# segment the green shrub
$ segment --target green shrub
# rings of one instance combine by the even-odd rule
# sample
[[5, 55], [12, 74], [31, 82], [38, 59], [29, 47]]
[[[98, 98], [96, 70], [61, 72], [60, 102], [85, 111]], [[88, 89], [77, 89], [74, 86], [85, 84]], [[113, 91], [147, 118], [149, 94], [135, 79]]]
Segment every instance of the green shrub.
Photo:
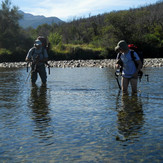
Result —
[[17, 49], [11, 52], [10, 50], [4, 49], [0, 49], [0, 62], [16, 62], [25, 61], [25, 58], [27, 53], [24, 49], [20, 48], [15, 48]]
[[0, 55], [11, 55], [11, 51], [3, 48], [1, 49], [0, 50]]
[[2, 48], [4, 49], [0, 49], [0, 62], [6, 62], [11, 59], [9, 58], [12, 58], [12, 52], [9, 50]]

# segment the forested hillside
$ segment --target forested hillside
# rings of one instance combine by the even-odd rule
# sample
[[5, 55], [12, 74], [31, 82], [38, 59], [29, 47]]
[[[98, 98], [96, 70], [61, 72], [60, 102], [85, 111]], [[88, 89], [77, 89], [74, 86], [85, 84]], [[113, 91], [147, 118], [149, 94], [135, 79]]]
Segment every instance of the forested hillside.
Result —
[[0, 13], [0, 56], [1, 62], [4, 61], [16, 60], [19, 61], [24, 59], [27, 52], [30, 47], [33, 46], [33, 43], [37, 36], [42, 35], [46, 37], [51, 44], [51, 50], [49, 51], [50, 59], [85, 59], [114, 58], [115, 56], [114, 48], [119, 40], [123, 39], [127, 42], [136, 44], [143, 52], [145, 58], [154, 57], [162, 57], [163, 49], [163, 2], [162, 0], [153, 5], [145, 6], [135, 9], [126, 10], [122, 11], [115, 11], [108, 13], [87, 18], [82, 18], [74, 20], [70, 22], [59, 24], [61, 25], [54, 24], [50, 25], [44, 24], [34, 29], [33, 28], [23, 29], [18, 25], [18, 20], [22, 17], [18, 12], [18, 7], [12, 7], [10, 0], [6, 0], [2, 2]]

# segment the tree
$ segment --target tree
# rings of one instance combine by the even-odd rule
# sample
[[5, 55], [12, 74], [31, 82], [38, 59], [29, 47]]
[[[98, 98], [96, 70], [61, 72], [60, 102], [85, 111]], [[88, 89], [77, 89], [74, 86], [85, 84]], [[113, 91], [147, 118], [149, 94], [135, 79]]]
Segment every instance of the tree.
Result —
[[36, 35], [37, 38], [39, 35], [46, 37], [48, 36], [51, 30], [52, 26], [47, 24], [43, 24], [39, 26], [38, 26], [36, 30], [37, 37]]
[[0, 11], [0, 48], [12, 49], [18, 45], [18, 37], [20, 29], [18, 22], [18, 20], [22, 17], [18, 12], [18, 7], [14, 6], [12, 8], [10, 0], [3, 0], [2, 3]]
[[49, 34], [48, 39], [52, 46], [55, 46], [62, 43], [62, 36], [58, 33], [50, 33], [50, 36]]

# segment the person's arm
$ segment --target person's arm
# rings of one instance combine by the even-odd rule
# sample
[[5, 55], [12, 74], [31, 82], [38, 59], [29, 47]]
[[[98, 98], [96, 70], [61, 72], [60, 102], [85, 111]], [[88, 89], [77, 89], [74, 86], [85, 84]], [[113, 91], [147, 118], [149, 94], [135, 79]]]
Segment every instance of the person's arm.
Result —
[[32, 62], [32, 59], [29, 59], [27, 56], [25, 60], [27, 62]]
[[33, 61], [32, 60], [31, 56], [32, 50], [30, 49], [27, 54], [26, 59], [25, 57], [25, 61], [29, 62]]
[[121, 59], [121, 53], [119, 53], [117, 54], [116, 63], [116, 68], [118, 69], [122, 67], [123, 65], [123, 63]]
[[142, 66], [142, 64], [140, 60], [137, 60], [136, 62], [138, 66], [137, 67], [137, 72], [139, 72], [141, 70]]
[[139, 72], [140, 71], [142, 67], [142, 63], [137, 53], [135, 52], [134, 51], [134, 55], [136, 59], [135, 60], [135, 61], [137, 65], [137, 72]]

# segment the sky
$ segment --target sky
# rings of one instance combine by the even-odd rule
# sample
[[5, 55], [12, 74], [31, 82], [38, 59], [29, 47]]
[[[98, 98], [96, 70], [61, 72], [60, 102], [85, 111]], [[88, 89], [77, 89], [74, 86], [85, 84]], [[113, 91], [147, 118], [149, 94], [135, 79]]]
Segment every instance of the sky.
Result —
[[127, 10], [125, 9], [135, 8], [155, 3], [161, 0], [41, 0], [43, 1], [35, 0], [10, 0], [12, 5], [12, 6], [16, 6], [21, 10], [26, 13], [30, 13], [34, 15], [44, 15], [45, 17], [49, 17], [54, 16], [64, 21], [70, 21], [74, 19], [81, 18], [87, 18], [87, 17], [105, 13], [108, 13], [112, 11]]

